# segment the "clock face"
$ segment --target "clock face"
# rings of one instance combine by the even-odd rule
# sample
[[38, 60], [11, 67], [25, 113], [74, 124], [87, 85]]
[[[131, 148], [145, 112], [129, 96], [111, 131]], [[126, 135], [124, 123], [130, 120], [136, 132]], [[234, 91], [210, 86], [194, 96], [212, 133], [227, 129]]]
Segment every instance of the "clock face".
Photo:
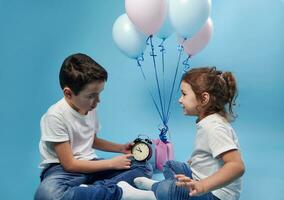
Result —
[[150, 154], [150, 150], [148, 145], [142, 142], [139, 142], [135, 144], [132, 149], [132, 153], [134, 157], [137, 161], [142, 161], [146, 159], [149, 155]]

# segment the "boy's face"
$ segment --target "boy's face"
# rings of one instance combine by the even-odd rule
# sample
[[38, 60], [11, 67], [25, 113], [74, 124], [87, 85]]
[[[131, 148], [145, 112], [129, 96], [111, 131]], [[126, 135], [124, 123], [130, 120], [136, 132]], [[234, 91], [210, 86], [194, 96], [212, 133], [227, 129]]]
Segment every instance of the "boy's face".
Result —
[[184, 81], [182, 81], [181, 86], [181, 96], [179, 100], [179, 102], [183, 108], [184, 114], [187, 115], [192, 115], [196, 116], [199, 114], [197, 108], [197, 107], [199, 104], [198, 100], [197, 100], [196, 96], [191, 87], [190, 84], [189, 84]]
[[[86, 85], [82, 91], [80, 91], [76, 96], [69, 88], [65, 88], [64, 91], [65, 97], [67, 97], [67, 100], [71, 107], [81, 114], [85, 115], [90, 111], [94, 109], [100, 101], [100, 100], [99, 96], [102, 91], [104, 88], [105, 81], [95, 81]], [[71, 91], [71, 95], [66, 95], [65, 89], [69, 89]]]

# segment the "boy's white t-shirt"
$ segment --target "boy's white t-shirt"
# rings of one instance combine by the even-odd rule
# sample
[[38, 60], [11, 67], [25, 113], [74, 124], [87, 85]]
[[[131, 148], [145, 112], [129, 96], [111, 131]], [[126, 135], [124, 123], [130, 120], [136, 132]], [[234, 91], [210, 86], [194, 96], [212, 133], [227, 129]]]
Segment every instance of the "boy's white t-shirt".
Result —
[[[231, 126], [223, 117], [218, 114], [213, 114], [206, 117], [197, 123], [197, 132], [195, 140], [195, 147], [191, 157], [192, 162], [190, 166], [192, 171], [193, 179], [198, 180], [203, 179], [215, 173], [219, 169], [224, 165], [223, 161], [217, 157], [227, 151], [236, 149], [239, 150], [240, 148], [238, 140], [236, 136], [235, 132]], [[222, 200], [235, 200], [239, 199], [241, 188], [241, 179], [239, 178], [228, 185], [216, 190], [212, 191], [215, 196]]]
[[95, 109], [87, 113], [87, 115], [82, 115], [76, 111], [68, 104], [64, 98], [63, 98], [55, 104], [50, 107], [46, 113], [42, 116], [40, 124], [41, 132], [41, 139], [39, 144], [39, 148], [42, 160], [39, 167], [44, 168], [50, 163], [60, 163], [54, 149], [53, 143], [69, 141], [70, 143], [74, 158], [80, 160], [90, 160], [96, 158], [95, 150], [92, 148], [95, 134], [97, 133], [99, 128], [99, 124], [97, 118]]

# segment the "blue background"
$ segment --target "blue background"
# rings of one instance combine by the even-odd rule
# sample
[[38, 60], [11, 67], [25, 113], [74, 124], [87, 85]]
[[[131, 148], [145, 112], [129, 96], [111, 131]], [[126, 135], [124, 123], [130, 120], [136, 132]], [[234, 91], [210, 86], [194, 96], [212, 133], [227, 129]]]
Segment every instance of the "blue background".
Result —
[[[70, 54], [78, 52], [88, 53], [109, 71], [109, 80], [104, 90], [98, 110], [102, 126], [101, 137], [121, 143], [134, 139], [138, 134], [146, 134], [154, 138], [158, 135], [159, 118], [148, 94], [146, 84], [143, 80], [134, 60], [128, 59], [115, 47], [111, 33], [113, 24], [116, 18], [125, 12], [123, 0], [87, 0], [83, 1], [57, 0], [24, 0], [0, 0], [0, 88], [1, 94], [0, 103], [1, 107], [0, 112], [1, 137], [0, 142], [1, 155], [0, 164], [1, 171], [0, 192], [0, 199], [32, 199], [39, 182], [39, 172], [38, 165], [40, 161], [38, 143], [40, 138], [39, 121], [41, 116], [49, 107], [63, 96], [58, 81], [58, 73], [63, 59]], [[284, 0], [229, 0], [217, 1], [213, 0], [211, 16], [214, 24], [214, 35], [206, 49], [191, 59], [191, 66], [215, 65], [220, 69], [233, 71], [238, 79], [239, 91], [237, 111], [239, 117], [233, 125], [238, 134], [246, 167], [246, 173], [243, 178], [243, 187], [242, 200], [283, 199], [284, 174], [283, 170], [284, 156], [284, 123], [282, 115], [284, 111], [283, 77], [284, 73]], [[177, 102], [178, 94], [175, 94], [169, 126], [177, 160], [186, 161], [191, 153], [195, 131], [194, 118], [183, 116], [182, 111]], [[166, 42], [167, 54], [167, 73], [173, 71], [177, 60], [177, 47], [176, 38], [173, 34]], [[150, 78], [152, 67], [148, 53], [148, 47], [143, 65]], [[149, 78], [148, 85], [152, 90], [156, 90], [153, 79]], [[112, 155], [99, 152], [100, 156], [112, 156]], [[172, 76], [165, 79], [169, 84]]]

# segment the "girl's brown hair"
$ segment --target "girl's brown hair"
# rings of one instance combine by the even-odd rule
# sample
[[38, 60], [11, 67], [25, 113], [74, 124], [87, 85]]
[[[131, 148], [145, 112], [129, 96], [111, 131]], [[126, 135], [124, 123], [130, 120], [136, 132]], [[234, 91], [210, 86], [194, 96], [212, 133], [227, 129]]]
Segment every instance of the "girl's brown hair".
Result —
[[233, 121], [236, 117], [233, 111], [233, 106], [235, 106], [235, 102], [237, 95], [237, 91], [236, 80], [231, 72], [223, 72], [216, 69], [216, 67], [202, 67], [200, 68], [194, 68], [190, 70], [183, 75], [182, 80], [189, 84], [196, 96], [197, 100], [201, 101], [202, 93], [207, 92], [210, 96], [209, 103], [202, 108], [204, 117], [214, 113], [218, 113], [229, 121]]

